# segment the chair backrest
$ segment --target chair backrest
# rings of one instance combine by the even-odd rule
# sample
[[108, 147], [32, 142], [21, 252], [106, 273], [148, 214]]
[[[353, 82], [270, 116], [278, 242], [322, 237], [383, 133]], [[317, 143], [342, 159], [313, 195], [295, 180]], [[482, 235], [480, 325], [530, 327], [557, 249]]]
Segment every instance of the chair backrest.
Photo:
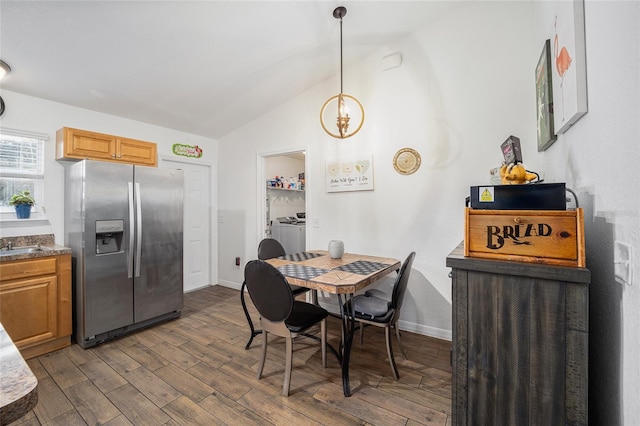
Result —
[[259, 243], [258, 250], [258, 259], [265, 260], [275, 258], [286, 254], [284, 247], [276, 240], [272, 238], [265, 238]]
[[253, 260], [248, 262], [245, 268], [245, 283], [251, 298], [256, 308], [262, 317], [274, 322], [278, 322], [286, 320], [290, 315], [293, 309], [294, 299], [290, 285], [282, 273], [271, 265], [261, 260]]
[[405, 261], [402, 265], [399, 273], [394, 284], [392, 296], [392, 306], [395, 310], [397, 316], [402, 306], [408, 282], [410, 273], [412, 268], [412, 264], [414, 260], [416, 252], [411, 252]]

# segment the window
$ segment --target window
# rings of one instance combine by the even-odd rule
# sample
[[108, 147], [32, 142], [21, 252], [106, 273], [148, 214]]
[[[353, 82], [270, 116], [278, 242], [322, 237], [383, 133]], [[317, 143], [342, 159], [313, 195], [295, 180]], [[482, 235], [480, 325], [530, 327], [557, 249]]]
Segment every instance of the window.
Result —
[[28, 189], [36, 200], [36, 206], [42, 206], [43, 201], [44, 165], [44, 142], [48, 139], [48, 135], [42, 135], [5, 129], [0, 129], [0, 211], [8, 211], [13, 208], [9, 206], [9, 200], [14, 193]]

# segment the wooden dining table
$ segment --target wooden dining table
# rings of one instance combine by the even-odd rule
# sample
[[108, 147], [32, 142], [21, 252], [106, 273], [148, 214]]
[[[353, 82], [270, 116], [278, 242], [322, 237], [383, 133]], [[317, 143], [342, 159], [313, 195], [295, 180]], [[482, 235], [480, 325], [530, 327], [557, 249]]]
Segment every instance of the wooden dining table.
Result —
[[398, 259], [350, 253], [344, 253], [342, 257], [337, 259], [331, 258], [328, 251], [320, 250], [311, 250], [305, 252], [290, 254], [265, 261], [278, 269], [287, 279], [290, 284], [337, 295], [342, 321], [344, 341], [340, 348], [339, 359], [341, 364], [344, 395], [348, 397], [351, 393], [349, 381], [349, 361], [351, 348], [355, 330], [355, 316], [350, 301], [355, 293], [391, 273], [400, 269], [401, 263]]

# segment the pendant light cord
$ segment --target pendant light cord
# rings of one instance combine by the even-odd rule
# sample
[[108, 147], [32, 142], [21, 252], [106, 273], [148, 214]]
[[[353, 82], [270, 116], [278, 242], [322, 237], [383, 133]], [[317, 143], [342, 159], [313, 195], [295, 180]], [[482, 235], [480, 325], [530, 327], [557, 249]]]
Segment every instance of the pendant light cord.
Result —
[[343, 92], [343, 51], [342, 30], [342, 17], [340, 17], [340, 78], [341, 87], [340, 91], [341, 95]]
[[[360, 131], [364, 122], [365, 113], [362, 104], [353, 96], [344, 94], [343, 81], [343, 18], [347, 12], [345, 6], [338, 6], [333, 11], [333, 17], [340, 20], [340, 93], [328, 99], [323, 105], [320, 112], [320, 122], [325, 132], [332, 137], [339, 139], [345, 139], [354, 135]], [[329, 121], [325, 122], [325, 112], [329, 105], [334, 106], [337, 104], [337, 118], [335, 122], [339, 133], [331, 130], [332, 126], [328, 125]], [[357, 107], [356, 120], [352, 120], [348, 113], [347, 98], [349, 101], [350, 105]], [[355, 128], [355, 130], [348, 131], [351, 124], [351, 129]]]

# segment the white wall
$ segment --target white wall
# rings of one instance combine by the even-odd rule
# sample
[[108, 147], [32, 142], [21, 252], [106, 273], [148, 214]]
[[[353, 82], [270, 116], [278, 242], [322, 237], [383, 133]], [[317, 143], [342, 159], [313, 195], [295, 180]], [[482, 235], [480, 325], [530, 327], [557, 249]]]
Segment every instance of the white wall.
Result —
[[[218, 210], [218, 218], [217, 222], [219, 239], [218, 240], [218, 283], [233, 288], [239, 289], [244, 278], [244, 266], [235, 266], [235, 258], [240, 256], [242, 265], [249, 259], [257, 258], [257, 244], [253, 253], [248, 254], [245, 252], [246, 228], [246, 213], [242, 210], [230, 209], [228, 210]], [[237, 193], [241, 194], [245, 191], [236, 189]]]
[[[63, 163], [55, 160], [55, 151], [56, 131], [63, 127], [71, 127], [154, 142], [158, 143], [158, 156], [165, 156], [177, 159], [186, 158], [173, 155], [170, 147], [175, 143], [197, 145], [203, 148], [202, 160], [213, 164], [217, 164], [217, 149], [215, 140], [135, 121], [70, 106], [3, 90], [2, 95], [6, 105], [6, 112], [0, 119], [0, 127], [40, 133], [49, 135], [49, 139], [45, 146], [45, 159], [44, 204], [46, 208], [46, 215], [50, 222], [57, 244], [64, 245], [64, 168]], [[216, 255], [217, 230], [215, 219], [212, 223], [212, 254]], [[211, 185], [215, 187], [217, 176], [212, 176]], [[216, 200], [213, 199], [212, 211], [217, 211]], [[215, 281], [217, 277], [211, 277]]]
[[265, 159], [265, 169], [267, 178], [274, 178], [277, 176], [288, 178], [293, 178], [297, 180], [300, 173], [304, 173], [305, 167], [305, 162], [302, 160], [284, 155], [273, 155]]
[[[544, 169], [548, 178], [558, 181], [565, 181], [578, 192], [581, 203], [585, 209], [585, 223], [587, 266], [591, 272], [590, 300], [589, 403], [591, 423], [612, 425], [621, 424], [640, 425], [640, 365], [637, 361], [640, 350], [640, 268], [640, 179], [637, 170], [640, 159], [640, 4], [636, 1], [587, 1], [585, 5], [585, 27], [588, 97], [589, 111], [544, 153]], [[634, 251], [634, 276], [632, 285], [619, 285], [614, 278], [614, 244], [616, 240], [632, 244]], [[548, 15], [550, 2], [537, 3], [536, 13], [538, 41], [550, 37], [552, 17]]]
[[[533, 42], [532, 4], [527, 3], [481, 3], [458, 9], [456, 14], [431, 24], [410, 36], [386, 47], [356, 66], [345, 70], [344, 81], [345, 92], [357, 96], [366, 108], [366, 121], [360, 133], [348, 140], [335, 140], [325, 134], [318, 121], [319, 110], [326, 99], [338, 92], [340, 82], [333, 80], [315, 88], [222, 139], [219, 153], [222, 158], [236, 158], [234, 162], [220, 165], [219, 208], [244, 212], [243, 234], [245, 260], [254, 257], [261, 233], [257, 227], [256, 154], [305, 146], [307, 154], [307, 206], [309, 248], [326, 248], [331, 239], [343, 239], [347, 251], [404, 258], [413, 250], [417, 252], [401, 323], [402, 328], [451, 339], [451, 284], [445, 264], [446, 255], [463, 239], [463, 207], [470, 185], [488, 182], [490, 169], [499, 165], [502, 157], [499, 145], [511, 134], [521, 137], [526, 165], [535, 170], [542, 164], [535, 143], [535, 88], [532, 75], [539, 53]], [[367, 152], [373, 154], [375, 191], [336, 193], [325, 193], [325, 159]], [[422, 156], [422, 166], [414, 175], [404, 176], [395, 172], [392, 162], [395, 151], [405, 147], [415, 148]], [[403, 52], [402, 67], [383, 72], [379, 69], [382, 56], [397, 51]], [[318, 229], [311, 226], [314, 218], [319, 221]], [[282, 123], [288, 123], [286, 132], [282, 131]], [[236, 185], [243, 188], [242, 192], [234, 191]], [[240, 172], [236, 164], [245, 165]]]

